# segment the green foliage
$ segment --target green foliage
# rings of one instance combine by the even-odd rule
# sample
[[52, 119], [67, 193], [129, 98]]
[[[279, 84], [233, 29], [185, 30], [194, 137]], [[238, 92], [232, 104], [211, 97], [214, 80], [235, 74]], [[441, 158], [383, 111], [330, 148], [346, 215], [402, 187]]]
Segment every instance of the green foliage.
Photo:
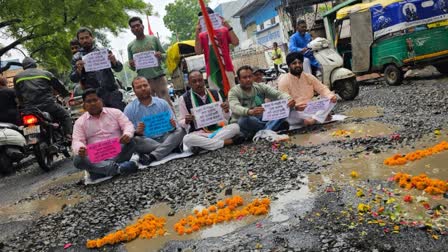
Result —
[[[168, 4], [165, 8], [166, 14], [163, 19], [164, 22], [167, 27], [173, 34], [171, 38], [171, 42], [173, 42], [173, 38], [176, 38], [176, 34], [177, 34], [179, 41], [194, 39], [195, 35], [195, 31], [198, 20], [198, 14], [200, 11], [199, 1], [195, 0], [174, 0], [176, 2]], [[204, 0], [206, 5], [210, 0]]]
[[107, 31], [117, 34], [123, 29], [128, 27], [127, 22], [129, 18], [128, 11], [151, 14], [153, 7], [142, 0], [30, 0], [13, 1], [7, 0], [0, 0], [1, 9], [0, 16], [0, 27], [7, 35], [17, 40], [12, 43], [0, 49], [0, 56], [4, 54], [12, 47], [21, 44], [27, 49], [31, 56], [41, 61], [43, 66], [56, 70], [61, 73], [70, 68], [70, 61], [72, 56], [70, 52], [69, 41], [75, 37], [78, 28], [85, 26], [93, 29], [99, 43], [105, 46], [109, 45], [104, 33]]

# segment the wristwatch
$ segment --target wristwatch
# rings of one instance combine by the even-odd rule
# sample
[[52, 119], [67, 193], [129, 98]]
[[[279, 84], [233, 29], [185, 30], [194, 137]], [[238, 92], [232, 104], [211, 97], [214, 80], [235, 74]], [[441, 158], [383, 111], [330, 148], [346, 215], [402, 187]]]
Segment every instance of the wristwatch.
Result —
[[231, 27], [229, 28], [228, 29], [229, 32], [233, 30], [233, 27]]

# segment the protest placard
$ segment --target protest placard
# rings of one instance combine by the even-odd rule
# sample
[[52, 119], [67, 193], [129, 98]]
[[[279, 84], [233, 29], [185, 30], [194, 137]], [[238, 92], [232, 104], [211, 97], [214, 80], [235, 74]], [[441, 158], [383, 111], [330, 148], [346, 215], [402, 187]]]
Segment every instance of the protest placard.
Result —
[[119, 138], [112, 138], [114, 139], [110, 139], [95, 143], [87, 145], [87, 151], [88, 157], [91, 163], [98, 163], [102, 161], [116, 157], [121, 151], [121, 146], [119, 140]]
[[209, 104], [198, 107], [192, 109], [195, 120], [195, 125], [198, 129], [219, 123], [225, 121], [224, 115], [221, 106], [221, 102], [216, 102]]
[[[214, 14], [209, 14], [209, 16], [213, 26], [213, 29], [216, 30], [222, 27], [222, 20], [218, 13], [212, 13]], [[207, 30], [203, 16], [201, 16], [200, 19], [201, 31], [207, 31]]]
[[288, 107], [288, 101], [285, 99], [281, 99], [283, 100], [279, 100], [263, 104], [261, 105], [264, 109], [263, 115], [262, 117], [262, 121], [268, 121], [277, 120], [281, 119], [286, 118], [289, 116], [290, 109]]
[[86, 55], [83, 56], [82, 59], [84, 62], [84, 68], [86, 72], [92, 72], [101, 70], [111, 68], [111, 63], [109, 59], [108, 58], [108, 50], [104, 48], [97, 51], [91, 52]]
[[332, 103], [329, 98], [325, 98], [314, 101], [312, 101], [308, 102], [306, 107], [304, 111], [303, 112], [303, 117], [308, 118], [312, 118], [316, 120], [321, 123], [323, 123], [335, 105], [335, 103]]
[[162, 112], [157, 114], [144, 117], [143, 118], [143, 122], [145, 125], [145, 131], [144, 129], [145, 136], [150, 137], [156, 137], [161, 135], [174, 129], [170, 121], [171, 117], [171, 115], [169, 111], [165, 111], [167, 112]]
[[155, 67], [159, 66], [159, 62], [156, 56], [155, 55], [155, 51], [147, 51], [143, 52], [137, 53], [133, 55], [133, 59], [135, 63], [135, 66], [136, 70], [147, 68]]

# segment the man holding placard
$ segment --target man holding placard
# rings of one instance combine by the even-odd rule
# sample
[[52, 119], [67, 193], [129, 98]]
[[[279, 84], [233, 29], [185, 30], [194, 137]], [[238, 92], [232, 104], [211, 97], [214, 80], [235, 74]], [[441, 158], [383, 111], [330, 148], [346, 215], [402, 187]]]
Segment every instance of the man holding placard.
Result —
[[[325, 122], [325, 118], [333, 107], [337, 100], [336, 95], [331, 91], [315, 77], [311, 74], [305, 73], [303, 71], [303, 63], [304, 57], [302, 53], [298, 52], [292, 52], [287, 55], [286, 59], [290, 72], [280, 79], [278, 86], [279, 90], [288, 94], [296, 101], [295, 111], [291, 112], [288, 122], [293, 125], [302, 125], [306, 126], [315, 124], [317, 121], [313, 116], [308, 114], [316, 112], [326, 113], [323, 118]], [[321, 97], [321, 99], [327, 99], [328, 102], [323, 101], [310, 103], [313, 98], [315, 93], [318, 93]]]
[[[212, 22], [214, 31], [217, 38], [216, 40], [220, 50], [223, 63], [224, 63], [225, 71], [231, 88], [235, 85], [235, 78], [234, 69], [230, 53], [230, 45], [238, 46], [239, 40], [232, 28], [224, 19], [214, 12], [211, 8], [207, 7], [207, 12], [209, 15]], [[206, 65], [206, 70], [209, 86], [213, 89], [220, 89], [222, 83], [215, 83], [213, 75], [216, 74], [221, 74], [217, 71], [212, 70], [210, 64], [210, 54], [213, 49], [210, 43], [208, 34], [204, 23], [201, 11], [199, 14], [200, 19], [197, 24], [196, 31], [195, 50], [196, 54], [204, 54]]]
[[123, 65], [118, 61], [110, 50], [103, 48], [97, 48], [94, 43], [94, 39], [92, 31], [89, 29], [84, 27], [77, 30], [77, 38], [81, 46], [77, 53], [73, 56], [72, 63], [73, 68], [70, 77], [71, 81], [75, 83], [82, 82], [86, 89], [91, 88], [96, 89], [103, 101], [105, 106], [123, 110], [126, 104], [122, 101], [123, 97], [122, 94], [119, 90], [112, 69], [116, 72], [122, 71]]
[[[295, 101], [287, 94], [281, 92], [267, 85], [253, 82], [253, 69], [248, 65], [240, 67], [237, 71], [238, 80], [240, 84], [234, 87], [230, 90], [228, 98], [232, 112], [232, 117], [231, 122], [238, 122], [241, 131], [248, 139], [253, 137], [258, 131], [267, 129], [275, 131], [286, 130], [290, 127], [285, 119], [288, 117], [289, 109], [295, 106]], [[263, 104], [266, 98], [274, 102]]]
[[135, 161], [129, 161], [135, 149], [135, 142], [131, 139], [134, 135], [134, 127], [127, 117], [118, 109], [103, 107], [103, 103], [94, 89], [87, 89], [82, 96], [86, 112], [75, 122], [73, 135], [72, 148], [75, 154], [74, 161], [74, 166], [79, 169], [88, 171], [92, 179], [96, 179], [126, 173], [131, 173], [137, 171], [137, 166]]
[[179, 147], [185, 134], [184, 130], [177, 126], [174, 114], [168, 103], [164, 100], [156, 97], [152, 97], [150, 85], [145, 77], [139, 76], [133, 79], [132, 85], [137, 99], [127, 105], [124, 112], [134, 125], [136, 129], [136, 136], [137, 151], [140, 156], [140, 163], [144, 165], [148, 165], [152, 162], [160, 160], [167, 156], [175, 149]]
[[225, 102], [216, 90], [207, 89], [201, 72], [197, 70], [193, 70], [188, 75], [188, 79], [191, 89], [179, 98], [179, 109], [180, 113], [179, 124], [189, 133], [184, 137], [183, 142], [192, 152], [196, 154], [203, 150], [215, 150], [231, 144], [240, 144], [244, 141], [244, 137], [240, 134], [239, 125], [235, 123], [228, 125], [226, 123], [230, 117], [229, 105]]
[[168, 84], [163, 70], [160, 63], [165, 52], [158, 38], [153, 35], [144, 35], [144, 28], [141, 17], [132, 17], [128, 23], [132, 32], [137, 38], [127, 45], [129, 64], [132, 70], [136, 71], [138, 75], [147, 78], [150, 85], [153, 96], [156, 96], [165, 100], [173, 109], [173, 105], [170, 99], [167, 86]]

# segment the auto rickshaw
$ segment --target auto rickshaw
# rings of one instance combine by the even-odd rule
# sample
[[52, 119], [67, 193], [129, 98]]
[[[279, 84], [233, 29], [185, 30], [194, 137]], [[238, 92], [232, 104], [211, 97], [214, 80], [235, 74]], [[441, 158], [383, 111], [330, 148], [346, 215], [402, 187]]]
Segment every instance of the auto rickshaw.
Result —
[[404, 71], [413, 68], [423, 67], [430, 64], [434, 65], [441, 73], [448, 74], [448, 21], [446, 17], [448, 10], [448, 0], [406, 0], [402, 1], [396, 0], [378, 0], [362, 4], [362, 0], [349, 0], [336, 6], [324, 15], [324, 24], [327, 38], [344, 58], [344, 66], [352, 70], [355, 74], [360, 75], [371, 73], [384, 73], [384, 78], [389, 85], [401, 85], [404, 75]]
[[205, 71], [205, 61], [203, 55], [196, 55], [194, 48], [195, 44], [195, 40], [187, 40], [189, 41], [178, 42], [169, 47], [167, 51], [167, 61], [166, 59], [168, 73], [171, 74], [171, 81], [172, 81], [175, 93], [180, 96], [187, 90], [188, 86], [188, 82], [187, 75], [189, 71], [196, 70]]

